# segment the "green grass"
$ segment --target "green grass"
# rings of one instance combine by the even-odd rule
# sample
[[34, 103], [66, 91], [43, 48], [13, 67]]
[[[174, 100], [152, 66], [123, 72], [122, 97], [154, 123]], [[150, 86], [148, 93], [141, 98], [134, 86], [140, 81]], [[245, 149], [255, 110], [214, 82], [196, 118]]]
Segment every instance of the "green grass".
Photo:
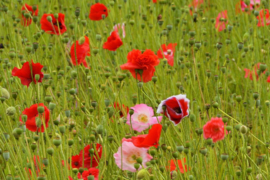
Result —
[[[165, 168], [176, 153], [179, 160], [186, 158], [189, 171], [183, 174], [178, 171], [176, 179], [257, 179], [270, 179], [269, 165], [270, 101], [269, 85], [266, 81], [269, 71], [262, 75], [256, 82], [244, 77], [244, 68], [251, 69], [259, 62], [269, 66], [269, 26], [257, 27], [257, 20], [253, 12], [239, 14], [235, 14], [236, 0], [208, 0], [202, 11], [197, 12], [197, 23], [193, 22], [193, 18], [189, 13], [188, 0], [167, 0], [165, 4], [159, 3], [155, 4], [146, 0], [99, 0], [110, 9], [109, 16], [101, 21], [92, 21], [88, 18], [90, 7], [94, 0], [30, 0], [26, 1], [12, 0], [2, 0], [0, 4], [0, 42], [6, 47], [0, 51], [0, 86], [8, 90], [11, 97], [6, 100], [2, 99], [0, 109], [0, 179], [11, 179], [7, 176], [29, 179], [27, 167], [32, 167], [32, 179], [38, 178], [35, 172], [33, 157], [37, 155], [40, 157], [40, 167], [43, 167], [38, 176], [43, 175], [49, 180], [57, 180], [68, 179], [68, 176], [77, 177], [72, 170], [62, 166], [61, 161], [67, 161], [73, 155], [77, 154], [86, 144], [99, 143], [103, 145], [103, 154], [98, 166], [100, 179], [136, 179], [136, 173], [129, 173], [122, 171], [116, 166], [113, 155], [121, 144], [121, 139], [131, 134], [129, 127], [113, 107], [113, 103], [117, 102], [131, 107], [140, 102], [152, 107], [155, 111], [160, 101], [177, 94], [186, 94], [190, 101], [190, 117], [183, 119], [179, 126], [174, 126], [165, 116], [162, 121], [163, 129], [159, 144], [166, 149], [159, 147], [150, 168], [151, 176], [144, 179], [170, 179], [170, 172]], [[127, 53], [134, 49], [152, 49], [155, 53], [163, 43], [177, 43], [173, 68], [162, 60], [156, 69], [157, 82], [144, 83], [138, 94], [137, 83], [128, 71], [122, 71], [119, 66], [127, 62]], [[33, 133], [20, 124], [19, 118], [23, 110], [36, 103], [43, 103], [48, 107], [51, 102], [57, 105], [51, 113], [49, 125], [45, 133]], [[31, 84], [28, 88], [22, 85], [19, 78], [11, 76], [11, 72], [14, 67], [21, 67], [23, 62], [32, 60], [42, 64], [45, 77], [40, 84]], [[233, 130], [221, 141], [208, 145], [201, 134], [196, 132], [212, 117], [221, 117]], [[69, 63], [69, 52], [67, 42], [73, 43], [86, 34], [90, 40], [91, 56], [86, 58], [91, 70], [86, 69], [82, 66], [74, 66]], [[43, 33], [40, 27], [39, 20], [44, 13], [58, 13], [59, 11], [65, 14], [66, 33], [60, 36]], [[101, 48], [115, 25], [114, 24], [126, 22], [126, 38], [122, 39], [124, 44], [115, 53]], [[20, 23], [22, 3], [37, 4], [39, 10], [38, 21], [25, 28]], [[219, 12], [228, 10], [228, 26], [232, 26], [232, 30], [217, 32], [215, 28], [215, 19]], [[238, 129], [240, 124], [249, 127], [248, 133], [242, 134]], [[5, 113], [8, 107], [16, 107], [16, 113], [11, 116]], [[269, 9], [269, 1], [265, 0], [258, 9]], [[61, 145], [57, 148], [52, 141], [57, 137], [61, 137]], [[35, 43], [39, 43], [36, 51], [26, 52]], [[47, 153], [48, 148], [53, 148], [55, 153], [51, 156]], [[72, 88], [78, 89], [75, 95], [69, 94]], [[79, 17], [74, 16], [77, 6], [80, 11]], [[163, 24], [157, 21], [158, 14], [162, 16]], [[49, 161], [47, 166], [42, 165], [43, 158]], [[184, 151], [177, 153], [179, 147], [184, 145]], [[70, 148], [67, 143], [72, 139], [74, 143]], [[61, 120], [58, 126], [54, 124], [55, 119]], [[97, 102], [96, 108], [92, 107], [93, 101]], [[8, 151], [10, 159], [4, 160]], [[24, 132], [18, 136], [18, 128]], [[121, 81], [117, 80], [121, 76], [126, 77]], [[75, 126], [71, 128], [70, 121], [74, 122]], [[228, 154], [228, 159], [224, 160], [224, 154]], [[110, 136], [114, 137], [112, 141], [107, 140]], [[217, 49], [220, 42], [223, 47]], [[104, 105], [109, 99], [109, 106]], [[176, 10], [172, 10], [173, 4]]]

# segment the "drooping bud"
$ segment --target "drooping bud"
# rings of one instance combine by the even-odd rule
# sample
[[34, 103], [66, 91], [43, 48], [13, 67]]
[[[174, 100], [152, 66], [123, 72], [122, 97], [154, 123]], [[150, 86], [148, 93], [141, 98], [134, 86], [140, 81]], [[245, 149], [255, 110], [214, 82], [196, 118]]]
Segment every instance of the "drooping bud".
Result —
[[80, 39], [79, 37], [79, 43], [78, 41], [79, 45], [80, 45], [84, 44], [85, 40], [85, 37], [81, 37]]

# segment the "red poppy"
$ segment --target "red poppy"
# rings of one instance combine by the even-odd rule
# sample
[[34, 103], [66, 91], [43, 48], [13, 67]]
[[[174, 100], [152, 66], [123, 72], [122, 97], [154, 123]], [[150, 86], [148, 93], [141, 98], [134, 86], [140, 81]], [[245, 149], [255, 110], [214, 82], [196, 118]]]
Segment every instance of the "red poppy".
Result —
[[191, 4], [188, 6], [191, 8], [192, 6], [192, 10], [190, 9], [190, 15], [193, 15], [193, 12], [197, 12], [198, 9], [200, 5], [202, 5], [204, 2], [204, 0], [193, 0]]
[[[41, 19], [40, 24], [41, 22], [41, 29], [45, 31], [46, 33], [51, 34], [57, 34], [55, 35], [63, 34], [67, 29], [66, 30], [65, 19], [65, 15], [61, 13], [58, 13], [58, 17], [56, 19], [53, 14], [44, 14]], [[51, 17], [52, 21], [51, 22], [47, 19], [50, 17]]]
[[[35, 10], [33, 10], [33, 7], [27, 4], [24, 4], [22, 8], [21, 7], [22, 13], [22, 24], [25, 26], [29, 26], [32, 22], [32, 18], [33, 16], [37, 16], [38, 14], [38, 10], [37, 5]], [[24, 13], [30, 13], [31, 16], [28, 18], [27, 19], [24, 15]]]
[[69, 180], [73, 180], [73, 179], [70, 175], [68, 178]]
[[109, 37], [108, 38], [106, 42], [104, 43], [103, 48], [111, 51], [116, 51], [119, 47], [123, 45], [123, 43], [118, 33], [116, 32], [118, 31], [113, 31]]
[[268, 76], [267, 81], [269, 84], [270, 82], [270, 76]]
[[[35, 171], [37, 175], [37, 177], [40, 171], [40, 168], [42, 171], [44, 164], [42, 167], [39, 156], [37, 155], [33, 157], [33, 159]], [[29, 179], [31, 179], [32, 173], [31, 169], [29, 167], [28, 170], [30, 175]], [[27, 168], [24, 169], [27, 170]]]
[[206, 123], [203, 127], [203, 135], [205, 139], [208, 139], [210, 138], [214, 141], [212, 142], [216, 142], [224, 139], [225, 134], [224, 127], [224, 121], [223, 123], [222, 118], [211, 118], [211, 120]]
[[[187, 165], [183, 165], [186, 163], [186, 159], [185, 158], [182, 160], [177, 160], [173, 159], [169, 161], [170, 163], [170, 167], [167, 169], [170, 169], [170, 172], [175, 171], [180, 170], [181, 173], [184, 173], [188, 171]], [[177, 166], [175, 163], [175, 160], [177, 162]]]
[[156, 149], [159, 145], [158, 143], [159, 141], [162, 129], [162, 125], [158, 124], [154, 124], [147, 135], [140, 135], [136, 137], [132, 137], [132, 141], [134, 145], [135, 146], [137, 147], [148, 148], [152, 146], [156, 147]]
[[108, 11], [107, 7], [103, 4], [99, 3], [95, 3], [97, 4], [92, 5], [90, 11], [89, 17], [91, 20], [98, 21], [103, 19], [103, 16], [106, 17], [108, 16]]
[[257, 15], [258, 22], [257, 26], [259, 27], [261, 26], [265, 26], [266, 23], [267, 26], [270, 25], [270, 19], [269, 10], [267, 9], [263, 9], [261, 10], [260, 11], [258, 17]]
[[114, 102], [114, 108], [117, 110], [119, 110], [119, 114], [121, 118], [127, 115], [129, 111], [129, 107], [128, 107], [123, 104], [122, 107], [122, 109], [120, 106], [118, 102]]
[[[29, 108], [24, 109], [21, 116], [20, 117], [20, 122], [23, 123], [24, 123], [22, 119], [22, 115], [27, 115], [27, 119], [25, 123], [26, 124], [26, 128], [31, 131], [36, 132], [36, 131], [40, 132], [44, 132], [44, 128], [46, 127], [47, 129], [50, 117], [50, 113], [48, 108], [42, 103], [38, 103], [40, 104], [35, 104], [33, 105]], [[40, 106], [44, 107], [44, 111], [42, 114], [38, 113], [38, 112], [37, 108]], [[39, 127], [37, 127], [36, 121], [37, 120], [35, 119], [39, 117], [41, 120], [41, 126]]]
[[[174, 124], [175, 125], [179, 124], [183, 118], [189, 115], [189, 104], [190, 100], [186, 98], [186, 95], [185, 95], [179, 94], [181, 95], [172, 96], [161, 102], [158, 107], [157, 112], [157, 113], [161, 113], [168, 117], [170, 121], [172, 121]], [[163, 106], [167, 107], [166, 108], [165, 113], [163, 110]]]
[[[87, 57], [85, 56], [90, 56], [90, 46], [89, 39], [86, 35], [84, 38], [85, 38], [83, 42], [81, 44], [80, 40], [77, 40], [75, 46], [75, 42], [71, 47], [70, 53], [71, 57], [71, 58], [73, 65], [77, 65], [82, 64], [87, 68], [89, 68], [85, 59]], [[75, 55], [76, 52], [76, 57]], [[76, 50], [75, 49], [76, 46]]]
[[220, 12], [217, 17], [216, 20], [215, 28], [219, 31], [223, 31], [226, 27], [228, 23], [228, 19], [227, 21], [228, 17], [227, 14], [227, 10]]
[[[141, 81], [146, 82], [151, 81], [155, 71], [155, 65], [156, 67], [159, 63], [158, 56], [155, 55], [153, 51], [149, 50], [145, 50], [143, 54], [140, 50], [131, 50], [133, 51], [129, 52], [127, 57], [128, 61], [127, 63], [120, 66], [122, 70], [129, 70], [134, 78], [135, 78]], [[142, 80], [141, 78], [142, 75]], [[142, 70], [142, 74], [141, 72]]]
[[80, 158], [82, 158], [78, 155], [74, 155], [76, 156], [72, 156], [72, 161], [71, 159], [72, 163], [72, 168], [78, 168], [82, 167], [82, 165], [80, 161]]
[[87, 177], [92, 175], [93, 177], [94, 175], [94, 180], [98, 180], [99, 173], [99, 169], [93, 168], [89, 168], [88, 170], [83, 172], [82, 175], [79, 173], [78, 174], [78, 179], [88, 180], [88, 178]]
[[158, 50], [157, 54], [159, 59], [166, 58], [168, 62], [169, 65], [172, 66], [174, 65], [174, 58], [175, 48], [177, 45], [177, 43], [171, 43], [167, 46], [164, 44], [161, 45], [161, 49]]
[[[93, 145], [88, 145], [84, 147], [84, 150], [81, 150], [79, 155], [80, 157], [79, 163], [84, 165], [85, 168], [89, 168], [98, 166], [98, 164], [102, 154], [102, 147], [101, 145], [97, 143], [94, 148]], [[94, 154], [92, 156], [89, 151], [89, 150], [93, 148], [93, 149], [95, 148]]]
[[157, 3], [157, 0], [153, 0], [153, 3]]
[[[257, 81], [259, 79], [260, 75], [259, 73], [258, 75], [258, 71], [260, 67], [260, 64], [262, 63], [258, 63], [254, 66], [253, 71], [249, 69], [244, 68], [246, 69], [244, 69], [245, 73], [245, 78], [250, 78], [248, 79], [253, 80], [253, 75], [255, 75]], [[264, 75], [266, 73], [266, 69], [263, 73]]]
[[33, 60], [31, 60], [31, 66], [30, 68], [29, 62], [25, 62], [22, 67], [23, 68], [19, 69], [16, 67], [13, 68], [12, 72], [12, 76], [16, 76], [20, 78], [22, 84], [27, 86], [28, 87], [33, 80], [36, 85], [37, 82], [35, 76], [38, 75], [40, 76], [38, 82], [42, 82], [43, 77], [44, 75], [41, 71], [41, 70], [43, 67], [44, 66], [39, 63], [33, 63]]

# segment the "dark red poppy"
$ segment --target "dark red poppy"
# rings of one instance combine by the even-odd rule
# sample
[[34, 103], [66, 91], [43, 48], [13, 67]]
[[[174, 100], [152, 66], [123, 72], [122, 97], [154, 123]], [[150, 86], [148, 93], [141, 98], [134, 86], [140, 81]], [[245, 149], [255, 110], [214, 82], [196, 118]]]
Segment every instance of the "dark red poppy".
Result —
[[[25, 26], [29, 26], [32, 22], [32, 18], [33, 16], [37, 16], [38, 14], [38, 9], [37, 5], [35, 8], [37, 9], [33, 10], [33, 6], [27, 5], [29, 4], [24, 4], [22, 8], [21, 7], [22, 13], [22, 24]], [[31, 16], [28, 18], [25, 17], [24, 13], [29, 13]]]
[[[61, 13], [58, 13], [58, 17], [56, 19], [53, 14], [43, 14], [43, 15], [40, 22], [41, 26], [41, 29], [45, 31], [46, 33], [50, 34], [54, 34], [59, 35], [65, 33], [67, 29], [65, 23], [65, 15]], [[51, 22], [47, 19], [50, 17], [51, 17]]]
[[88, 170], [83, 172], [82, 175], [79, 173], [78, 174], [78, 179], [88, 180], [88, 178], [87, 177], [92, 175], [93, 177], [94, 175], [94, 180], [98, 180], [99, 173], [99, 169], [93, 168], [89, 168]]
[[[186, 95], [184, 95], [180, 94], [180, 95], [170, 97], [160, 103], [157, 110], [157, 113], [161, 113], [168, 117], [170, 121], [172, 121], [174, 124], [175, 125], [179, 124], [183, 118], [189, 115], [189, 99], [186, 98]], [[163, 106], [167, 107], [165, 108], [165, 113], [163, 110]]]
[[104, 43], [103, 48], [111, 51], [116, 51], [119, 47], [123, 45], [123, 43], [118, 33], [116, 32], [118, 31], [113, 31], [109, 37], [108, 38], [106, 42]]
[[[120, 66], [122, 70], [129, 70], [134, 78], [139, 80], [145, 82], [151, 81], [155, 71], [155, 65], [156, 67], [159, 63], [158, 56], [152, 51], [148, 49], [149, 50], [145, 50], [143, 54], [140, 50], [133, 50], [130, 52], [129, 52], [127, 57], [128, 61], [127, 63]], [[142, 79], [141, 77], [142, 75]]]
[[[22, 119], [22, 115], [27, 115], [27, 119], [25, 123], [27, 129], [34, 132], [38, 131], [39, 132], [44, 132], [44, 128], [46, 127], [47, 129], [50, 118], [50, 112], [48, 108], [42, 103], [38, 103], [40, 104], [35, 104], [33, 105], [29, 108], [24, 109], [21, 116], [20, 117], [20, 122], [23, 123], [24, 123]], [[40, 106], [44, 107], [44, 111], [42, 114], [38, 113], [38, 112], [37, 108]], [[35, 119], [39, 117], [41, 121], [41, 126], [39, 127], [37, 127], [36, 121], [37, 120]]]
[[134, 145], [135, 146], [137, 147], [148, 148], [152, 146], [156, 147], [156, 149], [159, 145], [158, 143], [159, 141], [162, 129], [162, 125], [158, 124], [154, 124], [149, 131], [150, 132], [146, 135], [140, 135], [136, 137], [132, 137], [132, 141]]
[[[85, 56], [90, 56], [90, 46], [89, 39], [86, 35], [85, 38], [84, 36], [85, 39], [81, 44], [80, 40], [77, 40], [75, 46], [75, 42], [71, 47], [70, 53], [71, 57], [71, 58], [73, 65], [77, 65], [82, 64], [87, 68], [89, 68], [87, 63], [85, 59], [87, 57]], [[75, 49], [76, 46], [76, 50]], [[76, 57], [75, 55], [76, 53]]]
[[[187, 165], [183, 165], [186, 163], [186, 159], [185, 158], [182, 160], [177, 160], [173, 159], [169, 161], [170, 165], [170, 166], [166, 168], [170, 170], [170, 172], [177, 170], [176, 171], [180, 170], [181, 173], [184, 173], [188, 171]], [[178, 164], [175, 164], [175, 160], [176, 162]]]
[[[79, 155], [80, 157], [79, 163], [84, 165], [85, 168], [89, 168], [98, 166], [98, 164], [102, 154], [102, 146], [96, 142], [95, 147], [93, 145], [89, 145], [85, 146], [83, 150], [81, 150]], [[89, 151], [91, 150], [89, 149], [93, 149], [91, 148], [95, 149], [93, 155], [91, 155]]]
[[95, 3], [97, 4], [92, 5], [90, 9], [90, 12], [89, 17], [91, 20], [98, 21], [103, 19], [103, 17], [101, 16], [107, 17], [108, 15], [108, 11], [107, 7], [103, 4], [99, 3]]
[[118, 102], [114, 102], [114, 107], [118, 112], [119, 110], [119, 114], [121, 118], [127, 115], [129, 111], [129, 107], [124, 105], [123, 103], [122, 107], [121, 109], [119, 102], [118, 104]]
[[43, 67], [44, 66], [39, 63], [33, 63], [33, 60], [31, 60], [31, 66], [30, 68], [29, 62], [25, 62], [22, 67], [23, 68], [19, 69], [16, 67], [13, 68], [12, 72], [12, 76], [16, 76], [21, 79], [21, 82], [22, 84], [27, 86], [28, 87], [33, 80], [36, 85], [37, 82], [35, 78], [36, 75], [38, 75], [40, 76], [38, 82], [42, 82], [43, 77], [44, 75], [41, 71]]
[[[246, 68], [244, 69], [245, 73], [245, 78], [250, 78], [248, 79], [253, 80], [253, 76], [257, 77], [256, 78], [256, 80], [258, 80], [261, 74], [258, 74], [258, 69], [259, 71], [260, 65], [262, 63], [257, 63], [253, 68], [253, 70], [247, 69]], [[264, 74], [266, 73], [266, 69], [264, 72], [261, 73]]]
[[164, 44], [161, 45], [161, 49], [158, 50], [157, 54], [159, 59], [166, 58], [168, 62], [169, 65], [172, 66], [174, 65], [174, 58], [175, 48], [177, 45], [177, 43], [171, 43], [167, 46]]
[[74, 155], [76, 156], [72, 156], [72, 161], [71, 159], [72, 163], [72, 168], [78, 168], [82, 167], [82, 165], [80, 161], [80, 158], [82, 158], [78, 155]]
[[263, 26], [267, 25], [266, 26], [270, 25], [270, 17], [269, 10], [267, 9], [264, 9], [260, 10], [258, 17], [257, 15], [258, 22], [257, 26], [259, 27]]

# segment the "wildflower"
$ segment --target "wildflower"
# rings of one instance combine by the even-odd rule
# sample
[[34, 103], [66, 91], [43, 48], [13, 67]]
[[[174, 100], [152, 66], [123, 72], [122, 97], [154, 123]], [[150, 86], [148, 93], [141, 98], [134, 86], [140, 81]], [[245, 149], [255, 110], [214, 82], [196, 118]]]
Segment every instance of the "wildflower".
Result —
[[228, 22], [227, 18], [228, 18], [227, 14], [227, 10], [220, 12], [217, 17], [216, 20], [215, 28], [219, 31], [219, 32], [224, 30], [225, 29], [227, 24], [228, 24]]
[[40, 22], [41, 26], [41, 29], [45, 31], [46, 33], [50, 34], [54, 34], [59, 35], [65, 33], [67, 29], [66, 30], [65, 19], [65, 15], [61, 13], [58, 13], [58, 17], [56, 19], [53, 14], [43, 14], [43, 15]]
[[210, 138], [214, 141], [212, 142], [216, 142], [224, 139], [225, 134], [224, 127], [224, 121], [223, 123], [222, 118], [211, 118], [211, 120], [206, 123], [203, 127], [203, 135], [205, 139], [208, 139]]
[[166, 58], [168, 62], [169, 65], [172, 66], [174, 65], [174, 58], [175, 48], [177, 45], [177, 43], [170, 43], [170, 45], [169, 43], [167, 47], [165, 44], [163, 44], [161, 45], [161, 49], [158, 50], [157, 54], [159, 59]]
[[109, 37], [108, 38], [106, 42], [104, 43], [103, 48], [111, 51], [116, 51], [119, 47], [123, 45], [123, 43], [117, 31], [113, 31]]
[[[27, 4], [24, 4], [21, 9], [22, 11], [22, 22], [23, 26], [29, 26], [32, 22], [32, 18], [33, 16], [37, 16], [38, 15], [38, 11], [37, 7], [34, 11], [33, 8], [33, 7]], [[24, 13], [30, 13], [30, 17], [25, 17]]]
[[74, 65], [78, 65], [82, 64], [87, 68], [89, 68], [87, 63], [85, 59], [87, 57], [85, 56], [90, 56], [90, 46], [89, 39], [86, 35], [85, 37], [83, 37], [79, 40], [78, 40], [74, 43], [72, 45], [70, 50], [70, 54], [73, 66]]
[[108, 15], [108, 11], [107, 7], [103, 4], [99, 3], [95, 3], [97, 4], [92, 5], [90, 11], [89, 17], [91, 20], [98, 21], [103, 19], [103, 17], [107, 17]]

